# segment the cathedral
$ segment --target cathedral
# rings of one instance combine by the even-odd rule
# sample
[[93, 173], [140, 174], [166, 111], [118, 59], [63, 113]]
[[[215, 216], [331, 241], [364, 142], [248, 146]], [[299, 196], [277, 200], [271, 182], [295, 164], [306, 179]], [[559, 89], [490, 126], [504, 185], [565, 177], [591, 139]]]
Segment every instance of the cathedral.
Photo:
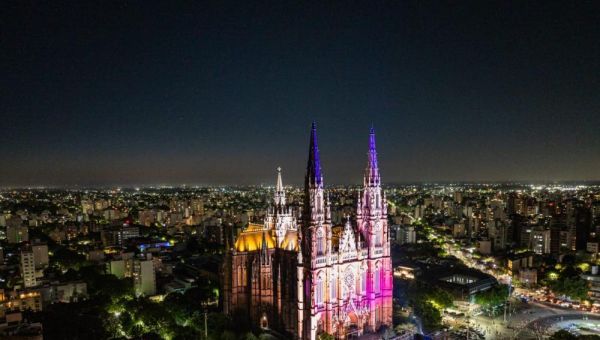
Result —
[[310, 137], [310, 143], [305, 182], [303, 206], [300, 213], [296, 213], [288, 206], [280, 169], [278, 169], [276, 186], [272, 203], [262, 224], [250, 223], [238, 236], [228, 251], [224, 263], [224, 307], [226, 314], [241, 313], [248, 316], [255, 325], [294, 335], [298, 339], [316, 339], [321, 333], [328, 333], [339, 339], [375, 332], [384, 326], [392, 327], [392, 295], [393, 277], [390, 253], [390, 238], [387, 217], [387, 207], [385, 195], [382, 189], [378, 167], [374, 130], [370, 130], [367, 166], [364, 175], [363, 187], [358, 194], [355, 214], [353, 220], [348, 219], [344, 225], [333, 226], [331, 222], [331, 208], [324, 184], [317, 140], [316, 126], [313, 122]]

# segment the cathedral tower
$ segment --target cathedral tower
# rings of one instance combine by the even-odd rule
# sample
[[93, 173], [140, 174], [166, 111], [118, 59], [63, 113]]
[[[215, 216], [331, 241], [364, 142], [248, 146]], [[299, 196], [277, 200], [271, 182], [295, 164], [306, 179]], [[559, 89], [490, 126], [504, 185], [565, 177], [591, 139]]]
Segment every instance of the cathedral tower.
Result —
[[392, 325], [392, 294], [393, 276], [390, 252], [389, 228], [387, 218], [387, 204], [384, 192], [381, 187], [381, 179], [378, 166], [374, 127], [370, 129], [369, 140], [368, 160], [364, 175], [362, 193], [359, 194], [357, 209], [357, 225], [360, 233], [366, 241], [368, 248], [368, 271], [369, 283], [367, 289], [367, 298], [372, 312], [370, 323], [374, 329], [382, 325]]

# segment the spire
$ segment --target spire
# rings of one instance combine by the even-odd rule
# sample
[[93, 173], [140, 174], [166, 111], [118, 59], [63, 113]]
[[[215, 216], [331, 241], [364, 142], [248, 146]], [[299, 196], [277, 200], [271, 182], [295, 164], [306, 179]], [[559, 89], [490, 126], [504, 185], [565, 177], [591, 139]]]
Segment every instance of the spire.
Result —
[[285, 205], [286, 203], [285, 193], [282, 182], [281, 169], [281, 167], [277, 167], [277, 179], [274, 198], [274, 202], [276, 206], [280, 206], [281, 207]]
[[276, 190], [279, 191], [283, 191], [283, 187], [281, 173], [281, 167], [278, 167], [277, 170], [277, 183]]
[[316, 124], [314, 121], [312, 124], [310, 139], [309, 155], [307, 167], [306, 184], [312, 187], [316, 186], [321, 187], [322, 185], [322, 177], [318, 146], [317, 139], [316, 128]]
[[376, 144], [374, 127], [372, 125], [370, 130], [369, 145], [369, 167], [372, 169], [378, 169], [377, 160]]
[[322, 172], [320, 162], [316, 131], [316, 125], [313, 121], [310, 136], [310, 143], [307, 170], [305, 180], [305, 186], [304, 203], [302, 209], [302, 213], [303, 243], [302, 248], [305, 253], [302, 255], [311, 259], [313, 246], [312, 246], [315, 236], [313, 228], [319, 224], [328, 223], [329, 214], [326, 211], [329, 207], [325, 205], [325, 197], [324, 193]]
[[365, 173], [365, 185], [379, 185], [380, 178], [378, 166], [377, 161], [377, 155], [376, 146], [374, 126], [371, 126], [369, 138], [369, 142], [368, 163]]

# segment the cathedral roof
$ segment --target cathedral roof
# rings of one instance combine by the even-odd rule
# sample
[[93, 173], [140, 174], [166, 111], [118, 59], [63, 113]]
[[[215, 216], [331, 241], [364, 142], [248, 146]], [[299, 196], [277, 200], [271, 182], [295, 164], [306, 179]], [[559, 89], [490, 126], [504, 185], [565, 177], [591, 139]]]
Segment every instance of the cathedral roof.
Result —
[[298, 249], [298, 232], [296, 231], [288, 231], [286, 234], [284, 239], [281, 245], [281, 248], [285, 250], [292, 250], [297, 251]]
[[276, 244], [274, 239], [271, 234], [271, 230], [266, 230], [262, 224], [258, 224], [250, 223], [247, 228], [243, 230], [237, 239], [235, 243], [235, 249], [241, 252], [256, 251], [261, 249], [263, 245], [263, 239], [266, 244], [266, 248], [269, 249], [275, 248]]

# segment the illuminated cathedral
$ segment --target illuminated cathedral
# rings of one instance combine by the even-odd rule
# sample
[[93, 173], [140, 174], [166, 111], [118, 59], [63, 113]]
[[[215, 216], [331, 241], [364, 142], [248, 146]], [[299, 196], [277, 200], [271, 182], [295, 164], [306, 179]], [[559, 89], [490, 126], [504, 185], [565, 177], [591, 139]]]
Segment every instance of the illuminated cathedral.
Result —
[[292, 334], [299, 339], [316, 339], [320, 333], [329, 333], [339, 339], [377, 331], [384, 326], [392, 327], [392, 288], [393, 282], [386, 200], [381, 184], [378, 166], [374, 132], [371, 128], [369, 139], [368, 161], [364, 176], [363, 188], [358, 194], [354, 221], [347, 220], [343, 226], [333, 226], [331, 222], [331, 207], [324, 185], [317, 141], [316, 127], [314, 123], [311, 130], [308, 162], [305, 180], [304, 199], [301, 213], [295, 215], [287, 204], [280, 168], [277, 174], [277, 180], [273, 201], [262, 224], [249, 224], [240, 234], [227, 254], [224, 264], [224, 311], [233, 315], [236, 311], [249, 316], [255, 325]]

